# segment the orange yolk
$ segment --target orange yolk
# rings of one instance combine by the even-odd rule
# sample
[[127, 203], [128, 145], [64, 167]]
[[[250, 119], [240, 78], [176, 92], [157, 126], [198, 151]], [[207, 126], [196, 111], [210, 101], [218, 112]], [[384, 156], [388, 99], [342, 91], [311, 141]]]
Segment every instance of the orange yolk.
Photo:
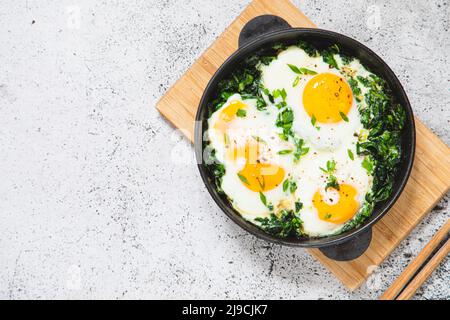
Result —
[[280, 185], [284, 178], [285, 174], [284, 169], [278, 166], [269, 164], [265, 164], [261, 163], [251, 164], [247, 162], [244, 167], [239, 173], [241, 175], [245, 178], [247, 183], [243, 182], [246, 187], [251, 190], [257, 192], [263, 192], [271, 190], [275, 188]]
[[[245, 147], [245, 156], [246, 162], [244, 168], [238, 173], [242, 177], [241, 182], [249, 189], [256, 192], [262, 192], [269, 191], [280, 185], [284, 178], [285, 172], [283, 168], [278, 166], [266, 163], [263, 163], [258, 160], [259, 152], [258, 144], [252, 144], [248, 143]], [[234, 154], [237, 154], [243, 150], [238, 148], [234, 150]]]
[[323, 73], [312, 78], [305, 87], [303, 95], [303, 103], [305, 110], [311, 118], [313, 115], [319, 123], [336, 123], [343, 120], [340, 112], [347, 115], [351, 108], [353, 101], [352, 90], [343, 78], [331, 73]]
[[340, 185], [339, 195], [339, 199], [337, 203], [332, 205], [325, 202], [321, 193], [318, 190], [313, 197], [313, 206], [317, 209], [319, 217], [322, 220], [336, 224], [341, 224], [346, 222], [352, 218], [357, 211], [359, 207], [358, 203], [355, 199], [357, 192], [352, 186], [345, 184]]
[[233, 101], [226, 107], [220, 112], [218, 121], [216, 123], [214, 127], [216, 129], [220, 131], [225, 133], [229, 125], [229, 123], [233, 121], [237, 116], [236, 114], [239, 109], [246, 109], [247, 105], [240, 101], [234, 100], [236, 101]]

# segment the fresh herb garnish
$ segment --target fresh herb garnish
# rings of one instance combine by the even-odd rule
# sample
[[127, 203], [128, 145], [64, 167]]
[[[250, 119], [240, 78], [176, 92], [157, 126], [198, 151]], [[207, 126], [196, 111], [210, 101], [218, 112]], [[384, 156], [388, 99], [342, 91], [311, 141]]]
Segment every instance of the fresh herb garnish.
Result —
[[275, 106], [279, 109], [281, 109], [287, 106], [287, 103], [284, 101], [282, 101], [280, 102]]
[[244, 183], [248, 185], [250, 185], [250, 184], [246, 177], [242, 175], [239, 173], [237, 173], [238, 176], [240, 180]]
[[272, 95], [274, 99], [276, 99], [280, 97], [281, 97], [283, 101], [285, 101], [287, 96], [287, 93], [285, 89], [284, 88], [282, 89], [277, 89], [273, 91]]
[[286, 192], [288, 190], [290, 182], [289, 183], [289, 179], [286, 179], [283, 183], [283, 192]]
[[289, 68], [295, 73], [299, 75], [315, 75], [318, 73], [314, 71], [306, 68], [300, 68], [294, 65], [290, 64], [288, 64]]
[[259, 194], [261, 202], [265, 205], [263, 206], [267, 206], [267, 199], [265, 195], [261, 192]]
[[281, 91], [281, 96], [284, 102], [286, 100], [287, 94], [286, 90], [283, 88]]
[[315, 71], [305, 68], [300, 68], [300, 70], [303, 74], [308, 75], [316, 75], [319, 74]]
[[278, 152], [278, 155], [285, 155], [290, 154], [294, 151], [290, 150], [282, 150]]
[[349, 120], [346, 114], [341, 111], [339, 113], [341, 117], [345, 122], [349, 122]]
[[311, 123], [315, 128], [315, 125], [317, 121], [317, 120], [314, 114], [311, 116]]
[[263, 87], [261, 90], [268, 98], [271, 103], [274, 103], [274, 98], [273, 96], [267, 88]]
[[330, 174], [334, 173], [336, 167], [336, 163], [335, 160], [329, 160], [326, 165], [326, 169], [320, 167], [320, 171], [321, 170], [325, 173]]
[[288, 108], [284, 108], [278, 115], [276, 123], [276, 126], [279, 127], [283, 129], [283, 134], [286, 138], [286, 139], [283, 140], [287, 140], [287, 137], [291, 134], [291, 130], [294, 118], [294, 115], [292, 109]]
[[325, 187], [325, 191], [326, 191], [330, 188], [333, 188], [337, 190], [340, 190], [340, 187], [338, 183], [337, 179], [334, 175], [330, 175], [328, 178], [328, 179], [327, 183]]
[[374, 166], [372, 161], [366, 157], [362, 162], [361, 164], [364, 169], [366, 169], [366, 171], [370, 174], [372, 174]]
[[247, 113], [248, 112], [244, 109], [238, 109], [236, 113], [236, 116], [241, 117], [246, 117]]
[[261, 176], [261, 180], [259, 177], [256, 177], [256, 181], [257, 180], [259, 185], [262, 191], [263, 190], [265, 189], [265, 180], [264, 176]]
[[349, 149], [347, 150], [349, 158], [353, 161], [354, 160], [354, 156], [353, 152]]
[[296, 87], [298, 84], [300, 80], [300, 76], [297, 76], [294, 81], [292, 85], [294, 87]]
[[304, 147], [304, 139], [294, 138], [294, 142], [296, 147], [296, 149], [294, 153], [294, 161], [297, 162], [301, 159], [300, 158], [308, 153], [310, 149], [309, 147]]
[[283, 210], [276, 216], [273, 212], [268, 218], [256, 218], [255, 221], [259, 222], [262, 229], [268, 233], [281, 238], [294, 237], [299, 238], [303, 236], [303, 234], [301, 230], [302, 222], [299, 217], [295, 214], [293, 210]]
[[262, 111], [266, 109], [267, 105], [267, 103], [265, 101], [262, 97], [258, 97], [257, 100], [256, 106], [258, 111]]
[[293, 195], [297, 189], [297, 183], [291, 179], [286, 179], [283, 183], [283, 192], [287, 192], [289, 190]]
[[314, 114], [311, 117], [311, 122], [312, 126], [316, 128], [316, 130], [320, 131], [321, 127], [320, 126], [316, 126], [317, 120]]
[[290, 191], [292, 194], [296, 192], [295, 191], [297, 190], [297, 183], [295, 181], [291, 181], [290, 184]]
[[258, 136], [252, 136], [253, 139], [259, 143], [267, 144], [265, 143], [267, 142]]
[[281, 132], [283, 133], [278, 133], [279, 138], [284, 141], [288, 141], [289, 139], [290, 132]]
[[295, 73], [301, 75], [302, 73], [298, 67], [294, 65], [290, 64], [288, 64], [289, 68]]
[[335, 188], [333, 189], [339, 190], [340, 188], [339, 183], [338, 185], [337, 178], [332, 174], [335, 172], [336, 166], [336, 162], [333, 160], [329, 160], [326, 165], [326, 169], [321, 167], [320, 166], [320, 170], [329, 175], [325, 189], [326, 191], [330, 188]]

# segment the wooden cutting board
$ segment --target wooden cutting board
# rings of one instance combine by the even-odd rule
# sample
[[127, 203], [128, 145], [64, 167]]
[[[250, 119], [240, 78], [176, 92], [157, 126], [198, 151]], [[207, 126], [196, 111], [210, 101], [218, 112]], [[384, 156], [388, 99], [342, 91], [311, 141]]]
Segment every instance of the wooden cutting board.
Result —
[[[416, 118], [417, 140], [416, 158], [410, 179], [403, 193], [393, 208], [373, 227], [373, 236], [371, 244], [367, 251], [358, 259], [348, 262], [338, 262], [328, 259], [317, 249], [308, 250], [312, 255], [323, 264], [348, 288], [352, 290], [358, 288], [412, 230], [449, 190], [450, 186], [450, 149]], [[292, 27], [316, 27], [303, 13], [288, 0], [254, 0], [228, 28], [204, 53], [161, 99], [157, 104], [157, 109], [174, 125], [181, 130], [193, 142], [195, 116], [203, 91], [210, 79], [223, 62], [237, 49], [239, 33], [245, 24], [254, 17], [266, 14], [271, 14], [283, 17]]]

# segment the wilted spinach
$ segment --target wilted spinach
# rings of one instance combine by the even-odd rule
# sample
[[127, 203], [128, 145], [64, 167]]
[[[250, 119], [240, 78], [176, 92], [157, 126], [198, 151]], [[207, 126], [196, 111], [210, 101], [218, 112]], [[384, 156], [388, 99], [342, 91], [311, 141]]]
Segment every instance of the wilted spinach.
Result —
[[[256, 218], [255, 220], [260, 223], [260, 227], [265, 231], [270, 234], [281, 238], [294, 237], [299, 238], [303, 236], [301, 229], [302, 223], [301, 219], [297, 216], [293, 210], [281, 210], [278, 215], [271, 213], [270, 217], [266, 218]], [[300, 203], [299, 205], [296, 207], [300, 207]]]
[[207, 169], [211, 172], [213, 177], [214, 177], [214, 183], [216, 187], [219, 192], [223, 192], [221, 185], [222, 185], [222, 179], [225, 174], [225, 169], [224, 165], [217, 160], [216, 155], [216, 150], [214, 149], [208, 149], [209, 151], [209, 157], [206, 165]]

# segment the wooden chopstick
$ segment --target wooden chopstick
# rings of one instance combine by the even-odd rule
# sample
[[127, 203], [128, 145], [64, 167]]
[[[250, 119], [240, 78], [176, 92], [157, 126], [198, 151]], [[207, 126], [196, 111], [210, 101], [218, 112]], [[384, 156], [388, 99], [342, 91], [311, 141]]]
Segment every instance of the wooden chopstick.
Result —
[[412, 280], [400, 294], [397, 298], [397, 300], [409, 300], [439, 265], [444, 258], [448, 255], [450, 248], [450, 241], [447, 240], [443, 246], [439, 250], [423, 268]]
[[449, 253], [450, 247], [450, 243], [448, 240], [450, 229], [450, 219], [444, 225], [432, 238], [418, 255], [408, 266], [380, 298], [380, 300], [402, 300], [409, 299], [426, 280], [440, 263]]

